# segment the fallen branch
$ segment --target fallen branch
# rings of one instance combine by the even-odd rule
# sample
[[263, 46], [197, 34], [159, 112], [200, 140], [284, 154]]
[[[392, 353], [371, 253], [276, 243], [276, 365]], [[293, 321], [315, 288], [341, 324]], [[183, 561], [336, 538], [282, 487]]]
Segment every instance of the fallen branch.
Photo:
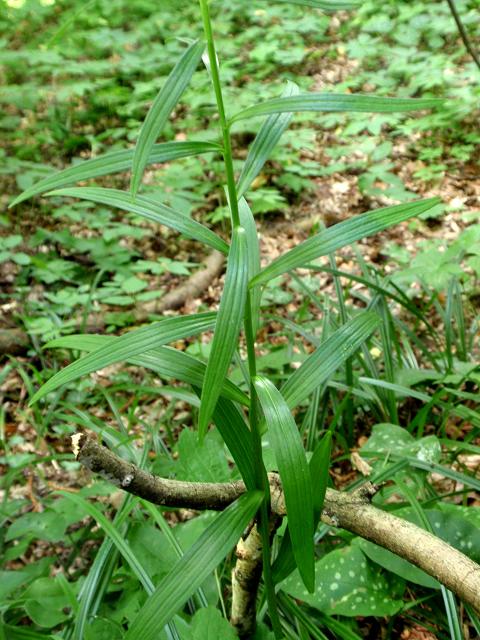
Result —
[[[135, 318], [136, 322], [146, 321], [150, 315], [161, 314], [166, 311], [180, 308], [186, 302], [199, 296], [222, 271], [226, 257], [218, 251], [214, 251], [205, 259], [205, 268], [196, 271], [182, 284], [159, 299], [135, 308]], [[31, 344], [30, 336], [27, 332], [19, 328], [0, 330], [0, 355], [19, 355], [26, 352]], [[85, 319], [79, 316], [76, 320], [76, 324], [86, 333], [95, 333], [101, 331], [105, 326], [105, 314], [91, 313]]]
[[[321, 518], [324, 523], [350, 531], [387, 549], [412, 563], [443, 584], [480, 613], [480, 566], [450, 545], [414, 524], [375, 507], [369, 503], [375, 488], [371, 483], [366, 483], [360, 490], [350, 493], [328, 489]], [[85, 434], [75, 434], [72, 438], [75, 456], [80, 463], [103, 476], [114, 484], [133, 494], [163, 506], [221, 510], [247, 490], [243, 482], [221, 483], [193, 483], [162, 479], [140, 469], [134, 465], [126, 462]], [[272, 513], [281, 516], [286, 515], [285, 504], [278, 474], [269, 474]]]

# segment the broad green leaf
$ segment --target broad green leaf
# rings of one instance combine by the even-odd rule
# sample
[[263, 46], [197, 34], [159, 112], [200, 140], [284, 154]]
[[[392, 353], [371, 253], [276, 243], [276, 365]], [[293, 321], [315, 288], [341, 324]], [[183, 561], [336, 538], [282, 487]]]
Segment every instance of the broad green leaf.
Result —
[[230, 124], [243, 119], [249, 119], [255, 117], [281, 113], [310, 111], [317, 112], [350, 112], [381, 113], [406, 112], [414, 110], [427, 109], [441, 105], [443, 100], [428, 98], [423, 99], [401, 98], [392, 98], [359, 94], [311, 93], [294, 96], [271, 99], [240, 111], [231, 118]]
[[[237, 184], [237, 194], [239, 199], [243, 196], [261, 170], [285, 130], [288, 126], [293, 116], [292, 112], [271, 115], [262, 125], [250, 148]], [[299, 94], [299, 87], [294, 83], [289, 81], [281, 97], [287, 97]]]
[[410, 218], [425, 212], [440, 202], [438, 196], [416, 202], [391, 206], [356, 216], [332, 226], [311, 237], [275, 260], [250, 282], [250, 287], [263, 284], [281, 274], [304, 265], [310, 261], [333, 252], [356, 241], [370, 236]]
[[360, 346], [371, 334], [378, 325], [380, 320], [374, 312], [363, 312], [347, 322], [338, 329], [314, 351], [288, 379], [282, 388], [282, 394], [290, 408], [294, 408], [309, 396], [317, 387], [325, 382], [346, 359], [353, 355]]
[[202, 443], [198, 443], [197, 433], [188, 428], [183, 428], [176, 443], [175, 450], [178, 457], [172, 464], [172, 470], [176, 479], [191, 482], [214, 482], [218, 483], [230, 481], [232, 475], [229, 467], [224, 444], [220, 434], [215, 429], [207, 433]]
[[31, 574], [25, 571], [13, 570], [2, 571], [0, 573], [0, 597], [2, 602], [6, 602], [10, 595], [14, 593], [20, 587], [32, 580]]
[[[258, 236], [256, 224], [252, 213], [244, 197], [239, 199], [238, 206], [240, 222], [246, 233], [248, 264], [248, 279], [251, 280], [260, 272], [260, 256]], [[261, 291], [259, 287], [256, 287], [250, 290], [250, 305], [253, 324], [253, 332], [255, 336], [258, 327], [260, 313]]]
[[193, 618], [190, 631], [191, 635], [189, 636], [190, 640], [238, 640], [238, 635], [228, 621], [223, 617], [218, 609], [212, 606], [201, 609], [197, 611]]
[[303, 581], [309, 591], [313, 591], [314, 585], [313, 503], [311, 478], [301, 438], [296, 424], [282, 395], [268, 379], [258, 375], [253, 382], [262, 408], [277, 463], [284, 492], [288, 523], [295, 560]]
[[[206, 368], [205, 364], [191, 355], [169, 347], [161, 347], [127, 360], [131, 364], [146, 368], [154, 371], [163, 378], [169, 379], [176, 379], [198, 387], [202, 387]], [[105, 345], [113, 346], [118, 338], [109, 336], [82, 334], [83, 335], [67, 336], [56, 339], [48, 343], [50, 348], [66, 348], [91, 351]], [[248, 406], [250, 400], [236, 385], [226, 378], [220, 390], [221, 395], [241, 404]]]
[[142, 196], [132, 197], [130, 193], [119, 190], [96, 187], [75, 187], [48, 192], [48, 196], [62, 196], [78, 198], [103, 204], [125, 210], [157, 223], [167, 226], [183, 234], [224, 253], [228, 253], [228, 246], [226, 242], [211, 230], [182, 213], [175, 210], [155, 200]]
[[[134, 148], [109, 153], [78, 163], [63, 170], [55, 172], [42, 179], [21, 193], [8, 207], [12, 207], [27, 199], [45, 192], [60, 188], [73, 183], [101, 176], [125, 171], [130, 169], [134, 153]], [[147, 164], [162, 163], [181, 158], [219, 151], [221, 147], [215, 143], [195, 141], [190, 142], [186, 141], [181, 142], [174, 141], [154, 145], [147, 160]]]
[[[128, 360], [135, 356], [152, 350], [165, 344], [210, 330], [215, 326], [216, 313], [205, 313], [188, 316], [171, 317], [142, 328], [131, 331], [117, 338], [113, 344], [109, 343], [81, 358], [60, 371], [51, 378], [36, 392], [30, 402], [33, 403], [53, 390], [78, 378], [120, 361]], [[52, 345], [47, 343], [47, 347]]]
[[71, 616], [70, 608], [71, 604], [69, 596], [65, 591], [58, 576], [54, 577], [41, 577], [31, 583], [22, 595], [26, 612], [36, 625], [49, 628], [57, 626], [66, 620]]
[[127, 632], [124, 640], [156, 640], [159, 631], [186, 602], [238, 541], [244, 530], [257, 511], [263, 498], [261, 492], [250, 492], [242, 496], [215, 518], [196, 542], [183, 556], [157, 587], [154, 594], [147, 600]]
[[154, 101], [145, 119], [137, 141], [133, 158], [132, 167], [131, 191], [134, 196], [140, 185], [145, 167], [156, 139], [164, 127], [170, 115], [190, 81], [201, 58], [204, 48], [203, 42], [196, 41], [188, 47], [170, 74], [161, 90]]
[[392, 587], [396, 583], [386, 578], [382, 572], [368, 562], [359, 547], [354, 544], [328, 553], [315, 564], [316, 580], [316, 588], [313, 594], [308, 593], [301, 584], [297, 572], [293, 574], [282, 583], [281, 589], [296, 598], [325, 613], [350, 617], [365, 616], [381, 617], [395, 614], [404, 604], [399, 595]]
[[[424, 515], [429, 524], [429, 529], [437, 536], [478, 563], [480, 562], [480, 529], [474, 524], [465, 518], [461, 513], [445, 512], [435, 509], [421, 509]], [[402, 518], [414, 523], [423, 528], [423, 524], [417, 513], [410, 507], [399, 509], [395, 514]]]
[[276, 0], [276, 2], [306, 6], [320, 9], [326, 12], [332, 12], [351, 9], [354, 9], [360, 6], [362, 0]]
[[240, 226], [233, 230], [231, 248], [229, 254], [224, 288], [218, 312], [216, 326], [202, 389], [201, 404], [199, 413], [198, 424], [200, 439], [206, 434], [207, 427], [220, 394], [220, 389], [227, 374], [228, 369], [235, 351], [242, 322], [248, 283], [248, 267], [247, 242], [245, 230]]
[[[113, 523], [94, 505], [80, 495], [62, 491], [56, 492], [74, 503], [81, 510], [85, 512], [93, 518], [104, 530], [108, 538], [129, 565], [132, 571], [140, 582], [147, 593], [150, 595], [154, 592], [154, 585], [149, 574], [131, 548], [119, 528], [122, 518], [116, 519]], [[139, 500], [135, 497], [132, 503], [133, 505]]]
[[[326, 492], [329, 474], [330, 461], [332, 441], [331, 433], [329, 430], [324, 436], [317, 445], [309, 462], [309, 466], [311, 481], [314, 519], [314, 531], [319, 522]], [[295, 562], [290, 534], [287, 526], [281, 545], [279, 552], [272, 567], [274, 581], [277, 583], [283, 580], [295, 570]]]
[[406, 429], [394, 424], [384, 423], [373, 425], [372, 433], [368, 440], [361, 448], [361, 453], [368, 453], [377, 452], [382, 454], [382, 464], [384, 464], [385, 455], [389, 456], [393, 454], [401, 455], [405, 457], [410, 456], [415, 457], [422, 461], [431, 462], [439, 462], [442, 452], [441, 444], [437, 437], [433, 435], [428, 436], [418, 439], [413, 437]]

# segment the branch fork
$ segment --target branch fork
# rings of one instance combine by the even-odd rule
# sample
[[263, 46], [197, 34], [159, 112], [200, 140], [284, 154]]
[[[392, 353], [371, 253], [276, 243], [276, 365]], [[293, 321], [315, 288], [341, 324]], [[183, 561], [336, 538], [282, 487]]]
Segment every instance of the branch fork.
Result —
[[[370, 500], [379, 488], [372, 483], [368, 481], [358, 489], [350, 493], [327, 489], [321, 520], [328, 525], [342, 528], [385, 548], [415, 565], [440, 582], [480, 613], [480, 566], [452, 546], [412, 523], [395, 516], [372, 505]], [[126, 491], [160, 506], [201, 510], [223, 510], [247, 490], [243, 481], [224, 483], [199, 483], [160, 478], [143, 470], [119, 457], [107, 448], [83, 433], [72, 435], [72, 444], [76, 459], [84, 466]], [[262, 561], [261, 537], [254, 523], [246, 537], [237, 544], [237, 561], [232, 578], [232, 611], [231, 620], [241, 637], [247, 637], [255, 625], [256, 593], [261, 573]], [[284, 495], [278, 474], [271, 472], [268, 476], [270, 485], [272, 522], [286, 515]]]

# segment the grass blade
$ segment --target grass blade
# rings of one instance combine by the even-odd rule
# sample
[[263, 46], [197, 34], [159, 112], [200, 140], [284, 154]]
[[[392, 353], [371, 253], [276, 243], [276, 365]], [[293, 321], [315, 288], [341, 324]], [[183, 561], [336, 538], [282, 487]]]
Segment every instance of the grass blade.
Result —
[[204, 51], [204, 43], [196, 41], [188, 47], [168, 77], [163, 87], [152, 104], [141, 129], [134, 153], [132, 164], [131, 193], [135, 195], [140, 185], [145, 167], [155, 141], [165, 125], [170, 114], [188, 85]]
[[202, 389], [201, 404], [199, 414], [198, 424], [200, 439], [204, 436], [220, 393], [220, 389], [227, 372], [237, 345], [238, 337], [243, 319], [243, 313], [245, 304], [248, 280], [247, 242], [245, 230], [241, 227], [236, 227], [232, 234], [232, 242], [228, 260], [224, 289], [220, 303], [215, 331]]
[[[113, 548], [113, 543], [109, 537], [105, 537], [99, 549], [84, 581], [78, 596], [79, 604], [78, 611], [75, 617], [73, 635], [73, 640], [83, 640], [86, 626], [90, 617], [94, 616], [97, 612], [95, 605], [101, 598], [102, 592], [106, 585], [105, 575], [108, 571], [111, 560], [118, 557]], [[120, 530], [125, 520], [135, 505], [138, 500], [127, 494], [122, 506], [117, 513], [113, 522], [112, 526]]]
[[[293, 116], [292, 112], [271, 115], [262, 125], [250, 148], [240, 176], [238, 180], [237, 189], [237, 194], [239, 199], [246, 193], [255, 178], [259, 173], [285, 130], [288, 126]], [[299, 87], [294, 83], [289, 81], [281, 97], [287, 97], [299, 94]]]
[[103, 513], [94, 505], [81, 496], [70, 492], [62, 491], [58, 491], [57, 493], [75, 504], [80, 510], [93, 518], [104, 530], [106, 534], [122, 555], [146, 591], [150, 594], [154, 592], [155, 587], [149, 575], [133, 552], [121, 533]]
[[[131, 168], [134, 152], [134, 148], [105, 154], [76, 164], [60, 171], [55, 172], [42, 179], [21, 193], [9, 206], [10, 208], [34, 196], [78, 182], [101, 176], [125, 171]], [[147, 164], [168, 162], [180, 158], [221, 151], [221, 147], [215, 143], [195, 141], [186, 141], [180, 142], [174, 141], [154, 145], [147, 160]]]
[[[215, 325], [216, 313], [205, 313], [186, 316], [182, 316], [166, 319], [127, 333], [117, 338], [113, 344], [109, 343], [95, 350], [64, 368], [47, 381], [35, 394], [31, 400], [32, 403], [59, 387], [83, 376], [120, 361], [124, 361], [162, 345], [212, 329]], [[52, 345], [46, 344], [47, 348]]]
[[343, 362], [353, 355], [360, 346], [372, 333], [379, 323], [379, 317], [374, 312], [363, 312], [343, 325], [324, 341], [292, 374], [282, 388], [282, 394], [288, 406], [292, 409], [309, 396], [317, 387], [325, 382]]
[[154, 222], [164, 225], [200, 242], [224, 253], [228, 253], [228, 244], [211, 230], [186, 215], [171, 208], [155, 200], [142, 196], [136, 196], [134, 200], [130, 193], [119, 190], [96, 187], [75, 187], [53, 191], [46, 194], [50, 196], [61, 196], [78, 198], [103, 204], [133, 213]]
[[[206, 369], [206, 365], [195, 357], [181, 351], [168, 347], [161, 347], [128, 359], [128, 363], [155, 371], [158, 375], [169, 380], [176, 379], [198, 387], [202, 386]], [[50, 348], [67, 348], [91, 351], [105, 345], [113, 346], [118, 338], [111, 336], [93, 335], [83, 335], [67, 336], [56, 339], [48, 343]], [[225, 379], [220, 389], [220, 394], [233, 401], [248, 406], [250, 400], [231, 380]]]
[[231, 118], [230, 124], [243, 119], [282, 113], [287, 113], [311, 111], [316, 112], [351, 112], [384, 113], [405, 112], [436, 107], [442, 104], [442, 100], [431, 98], [420, 99], [404, 98], [394, 98], [357, 94], [311, 93], [271, 99], [240, 111]]
[[305, 265], [310, 261], [333, 252], [358, 240], [368, 237], [396, 224], [425, 212], [440, 202], [440, 198], [436, 197], [411, 203], [396, 205], [382, 208], [356, 216], [332, 226], [311, 237], [275, 260], [258, 274], [250, 283], [250, 287], [265, 283], [277, 276], [288, 271]]
[[305, 586], [311, 593], [314, 589], [315, 575], [314, 567], [313, 518], [313, 499], [310, 473], [298, 428], [282, 395], [268, 379], [262, 376], [256, 376], [254, 383], [264, 415], [284, 491], [288, 523], [295, 561]]
[[194, 545], [190, 548], [161, 581], [154, 593], [147, 601], [133, 622], [126, 635], [124, 640], [156, 640], [159, 631], [184, 604], [230, 551], [240, 537], [257, 510], [264, 496], [259, 492], [250, 492], [242, 496], [215, 518], [214, 522], [207, 528]]

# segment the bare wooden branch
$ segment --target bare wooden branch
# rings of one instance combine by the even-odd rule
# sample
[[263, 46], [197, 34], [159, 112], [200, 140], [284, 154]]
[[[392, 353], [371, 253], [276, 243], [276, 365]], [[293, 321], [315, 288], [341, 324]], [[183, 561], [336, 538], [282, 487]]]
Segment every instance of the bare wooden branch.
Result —
[[259, 583], [262, 572], [262, 541], [256, 523], [250, 530], [245, 539], [241, 539], [237, 545], [236, 550], [237, 560], [232, 575], [232, 600], [230, 621], [236, 630], [240, 638], [247, 638], [251, 636], [255, 628], [256, 620], [256, 602]]
[[[326, 524], [345, 529], [377, 544], [414, 564], [443, 584], [480, 613], [480, 566], [455, 548], [416, 525], [382, 510], [370, 504], [370, 498], [375, 492], [375, 487], [367, 482], [360, 490], [350, 493], [328, 489], [321, 518]], [[152, 502], [163, 506], [221, 510], [247, 490], [243, 482], [221, 483], [194, 483], [163, 479], [152, 475], [123, 460], [89, 437], [76, 434], [76, 458], [83, 464], [123, 489]], [[285, 504], [278, 474], [269, 474], [272, 513], [282, 516], [286, 515]]]
[[200, 483], [166, 479], [155, 476], [124, 460], [93, 439], [83, 434], [75, 434], [72, 438], [72, 446], [77, 459], [80, 463], [92, 471], [98, 474], [116, 486], [132, 494], [159, 505], [180, 508], [222, 510], [240, 496], [245, 490], [244, 482], [221, 483]]

